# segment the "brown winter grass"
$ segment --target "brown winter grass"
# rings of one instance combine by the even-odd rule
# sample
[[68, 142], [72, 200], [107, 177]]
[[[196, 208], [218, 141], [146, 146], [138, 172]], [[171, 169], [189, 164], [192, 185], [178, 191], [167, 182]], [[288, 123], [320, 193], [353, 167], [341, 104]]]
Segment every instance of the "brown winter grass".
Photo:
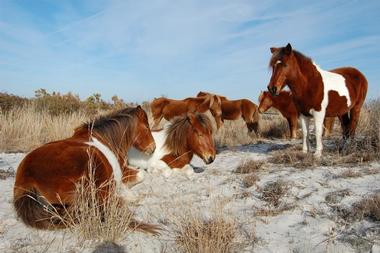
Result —
[[361, 200], [355, 203], [349, 208], [341, 208], [338, 210], [340, 215], [343, 219], [348, 221], [350, 222], [355, 221], [362, 220], [366, 218], [377, 222], [380, 221], [380, 193], [375, 193], [375, 194], [368, 196], [365, 197]]
[[[101, 242], [107, 241], [116, 242], [126, 237], [131, 230], [131, 224], [133, 221], [133, 212], [127, 207], [126, 203], [115, 194], [114, 183], [108, 182], [100, 186], [96, 186], [94, 176], [90, 176], [89, 179], [84, 179], [79, 183], [77, 185], [75, 194], [76, 196], [75, 201], [72, 206], [66, 209], [65, 210], [64, 214], [55, 214], [69, 230], [78, 240], [80, 242], [88, 241]], [[104, 188], [110, 189], [111, 193], [104, 201], [100, 202], [98, 196]]]
[[247, 174], [251, 173], [256, 172], [261, 169], [265, 165], [265, 161], [259, 161], [251, 159], [247, 160], [245, 160], [238, 165], [238, 167], [232, 172], [239, 174]]
[[210, 253], [221, 253], [235, 252], [240, 249], [239, 238], [239, 232], [237, 220], [223, 213], [223, 203], [216, 204], [206, 208], [195, 208], [185, 204], [176, 204], [177, 207], [184, 205], [180, 212], [178, 212], [178, 207], [174, 212], [170, 221], [173, 228], [171, 232], [173, 238], [174, 237], [177, 249], [176, 252], [193, 253], [199, 252]]
[[75, 127], [79, 125], [88, 118], [83, 112], [76, 112], [69, 114], [52, 115], [45, 111], [39, 111], [33, 106], [14, 108], [7, 112], [0, 112], [0, 152], [27, 152], [45, 143], [71, 136]]
[[287, 193], [289, 188], [287, 183], [281, 180], [277, 180], [277, 181], [267, 183], [263, 188], [262, 188], [258, 190], [262, 193], [261, 194], [260, 198], [266, 202], [268, 203], [266, 204], [276, 207], [280, 206], [281, 200]]
[[259, 127], [259, 134], [261, 138], [271, 138], [269, 139], [278, 138], [286, 138], [290, 137], [290, 132], [288, 124], [285, 118], [280, 115], [276, 110], [269, 110], [267, 114], [263, 114], [261, 117]]

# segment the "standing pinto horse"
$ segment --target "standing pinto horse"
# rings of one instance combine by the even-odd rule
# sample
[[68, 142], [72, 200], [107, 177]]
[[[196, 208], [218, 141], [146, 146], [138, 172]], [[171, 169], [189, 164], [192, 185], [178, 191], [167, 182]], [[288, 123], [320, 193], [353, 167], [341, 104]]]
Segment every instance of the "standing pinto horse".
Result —
[[238, 120], [241, 116], [246, 123], [249, 132], [255, 131], [253, 132], [257, 133], [258, 128], [259, 116], [256, 104], [247, 99], [232, 100], [228, 100], [226, 97], [213, 94], [201, 91], [197, 95], [197, 97], [201, 97], [213, 95], [217, 97], [221, 100], [221, 109], [222, 113], [221, 117], [222, 123], [225, 120]]
[[160, 122], [164, 117], [167, 121], [177, 116], [183, 116], [189, 113], [193, 113], [197, 112], [200, 113], [204, 113], [209, 110], [214, 117], [218, 128], [219, 129], [222, 124], [221, 115], [221, 102], [219, 97], [212, 95], [208, 95], [203, 97], [192, 98], [192, 97], [181, 100], [168, 99], [163, 97], [159, 98], [153, 100], [151, 104], [151, 109], [154, 121], [153, 129], [157, 129]]
[[132, 146], [138, 150], [151, 154], [155, 149], [155, 143], [150, 131], [147, 116], [144, 110], [139, 106], [135, 108], [127, 108], [108, 115], [99, 117], [92, 122], [86, 123], [75, 129], [74, 135], [66, 139], [48, 143], [32, 151], [23, 159], [18, 168], [14, 188], [14, 204], [17, 214], [26, 225], [41, 229], [62, 228], [63, 224], [52, 217], [48, 211], [52, 205], [56, 210], [64, 212], [64, 208], [73, 203], [76, 199], [75, 193], [76, 185], [83, 178], [89, 178], [90, 168], [93, 169], [95, 183], [97, 187], [102, 188], [99, 192], [100, 203], [110, 194], [109, 187], [104, 186], [107, 181], [115, 183], [117, 190], [122, 190], [125, 184], [134, 184], [141, 180], [142, 173], [128, 167], [126, 157], [128, 150]]
[[322, 153], [322, 127], [325, 116], [330, 117], [338, 116], [342, 127], [344, 145], [349, 137], [353, 138], [362, 106], [366, 96], [368, 85], [366, 78], [361, 72], [354, 68], [350, 67], [340, 68], [328, 71], [323, 70], [310, 59], [299, 52], [293, 50], [289, 43], [287, 46], [278, 48], [271, 47], [272, 56], [270, 62], [270, 66], [273, 72], [268, 87], [269, 92], [274, 96], [278, 95], [285, 85], [288, 85], [292, 92], [295, 104], [300, 114], [303, 136], [303, 152], [307, 152], [310, 150], [309, 135], [309, 117], [313, 117], [315, 122], [316, 142], [316, 147], [315, 156], [320, 157]]
[[[269, 92], [265, 91], [260, 94], [259, 99], [259, 107], [258, 109], [260, 113], [266, 112], [269, 108], [273, 107], [278, 110], [279, 110], [282, 115], [287, 119], [292, 139], [297, 138], [298, 123], [299, 113], [295, 105], [291, 92], [287, 91], [281, 91], [278, 96], [272, 96]], [[333, 126], [335, 118], [333, 117], [326, 117], [324, 120], [324, 136], [328, 136], [332, 131]]]

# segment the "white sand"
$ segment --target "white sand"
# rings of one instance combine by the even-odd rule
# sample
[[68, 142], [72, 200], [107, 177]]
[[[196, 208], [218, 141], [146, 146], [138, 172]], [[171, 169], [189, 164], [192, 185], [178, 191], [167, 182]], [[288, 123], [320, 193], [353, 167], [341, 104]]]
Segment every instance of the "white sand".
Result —
[[[282, 145], [289, 142], [275, 141], [271, 143], [254, 145], [223, 150], [218, 154], [214, 163], [205, 166], [200, 159], [194, 159], [193, 165], [205, 167], [205, 171], [188, 178], [179, 172], [168, 178], [155, 174], [148, 174], [143, 182], [131, 189], [141, 200], [137, 212], [138, 218], [147, 222], [168, 224], [162, 234], [156, 237], [136, 232], [129, 235], [119, 243], [130, 252], [161, 252], [164, 248], [169, 252], [176, 252], [174, 240], [172, 221], [174, 215], [184, 209], [198, 210], [207, 214], [216, 203], [222, 205], [225, 216], [237, 220], [241, 234], [245, 231], [256, 234], [257, 242], [246, 241], [245, 252], [355, 252], [355, 247], [341, 239], [351, 231], [361, 232], [361, 236], [370, 240], [375, 240], [374, 251], [380, 249], [379, 234], [379, 225], [365, 220], [344, 226], [325, 200], [326, 194], [339, 190], [349, 189], [350, 194], [342, 198], [336, 205], [349, 207], [353, 203], [369, 194], [380, 190], [380, 174], [365, 175], [357, 178], [339, 178], [335, 176], [348, 169], [344, 168], [321, 167], [313, 169], [299, 169], [272, 164], [268, 164], [257, 173], [259, 180], [256, 185], [246, 189], [241, 182], [246, 175], [233, 173], [234, 169], [243, 161], [252, 159], [257, 160], [265, 160], [272, 154], [267, 150], [275, 145]], [[95, 244], [90, 242], [83, 244], [78, 243], [68, 231], [39, 231], [25, 227], [15, 216], [12, 203], [14, 177], [0, 180], [0, 252], [92, 252]], [[280, 179], [287, 183], [289, 188], [288, 193], [281, 201], [296, 207], [275, 216], [257, 216], [255, 213], [258, 208], [266, 207], [266, 203], [260, 199], [261, 194], [259, 189], [269, 182], [276, 181]], [[15, 170], [25, 154], [0, 154], [0, 170]], [[380, 168], [378, 162], [368, 165], [362, 165], [352, 169], [362, 171], [368, 168]], [[236, 241], [244, 241], [246, 237], [238, 237]], [[370, 233], [374, 228], [378, 229]]]

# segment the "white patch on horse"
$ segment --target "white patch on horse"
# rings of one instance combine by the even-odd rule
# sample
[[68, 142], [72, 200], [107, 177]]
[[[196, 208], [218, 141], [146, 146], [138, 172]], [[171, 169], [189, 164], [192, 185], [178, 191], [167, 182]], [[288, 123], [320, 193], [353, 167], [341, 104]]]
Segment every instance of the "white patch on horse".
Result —
[[165, 163], [160, 159], [171, 152], [165, 147], [165, 142], [167, 137], [166, 130], [170, 124], [169, 122], [162, 130], [158, 131], [152, 132], [152, 135], [156, 144], [156, 149], [152, 155], [147, 155], [139, 151], [132, 147], [128, 152], [128, 160], [129, 164], [145, 169], [147, 169], [151, 172], [154, 172], [156, 170], [163, 171], [172, 169]]
[[111, 149], [102, 143], [97, 139], [95, 137], [91, 137], [91, 141], [90, 142], [86, 142], [86, 144], [90, 146], [94, 146], [96, 148], [104, 155], [111, 166], [112, 167], [113, 175], [114, 179], [116, 183], [117, 189], [121, 189], [120, 188], [122, 184], [122, 172], [121, 167], [118, 160], [116, 156], [111, 150]]
[[282, 63], [282, 61], [281, 60], [277, 60], [275, 64], [276, 65]]
[[335, 91], [340, 95], [338, 96], [342, 96], [346, 97], [347, 103], [347, 107], [351, 107], [351, 101], [348, 89], [345, 82], [345, 78], [342, 75], [324, 70], [314, 63], [313, 63], [317, 70], [321, 75], [324, 87], [324, 95], [321, 106], [323, 111], [327, 108], [328, 104], [328, 95], [329, 91]]

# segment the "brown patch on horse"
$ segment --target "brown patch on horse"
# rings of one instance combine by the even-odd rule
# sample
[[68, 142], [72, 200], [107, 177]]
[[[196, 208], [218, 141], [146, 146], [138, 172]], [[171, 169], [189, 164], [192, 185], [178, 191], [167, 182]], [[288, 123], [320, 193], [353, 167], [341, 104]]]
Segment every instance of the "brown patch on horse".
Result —
[[[187, 152], [188, 147], [187, 142], [188, 144], [188, 133], [191, 127], [192, 129], [192, 124], [189, 117], [176, 117], [172, 122], [167, 130], [167, 137], [165, 142], [165, 146], [170, 150], [171, 150], [174, 155], [179, 155]], [[196, 119], [198, 123], [197, 124], [205, 130], [212, 132], [212, 126], [211, 122], [207, 116], [203, 114], [195, 114]]]

